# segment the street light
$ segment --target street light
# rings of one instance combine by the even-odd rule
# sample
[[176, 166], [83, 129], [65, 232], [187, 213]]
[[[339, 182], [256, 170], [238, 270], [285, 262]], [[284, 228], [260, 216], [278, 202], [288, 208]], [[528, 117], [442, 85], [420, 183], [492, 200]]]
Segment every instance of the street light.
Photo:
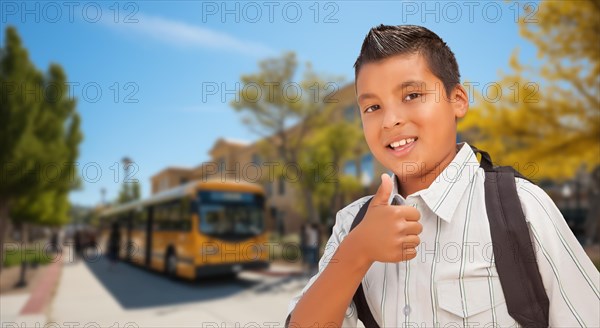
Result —
[[572, 194], [572, 191], [568, 183], [565, 183], [563, 186], [562, 190], [562, 194], [565, 204], [565, 208], [567, 208], [569, 204], [569, 202], [568, 201]]

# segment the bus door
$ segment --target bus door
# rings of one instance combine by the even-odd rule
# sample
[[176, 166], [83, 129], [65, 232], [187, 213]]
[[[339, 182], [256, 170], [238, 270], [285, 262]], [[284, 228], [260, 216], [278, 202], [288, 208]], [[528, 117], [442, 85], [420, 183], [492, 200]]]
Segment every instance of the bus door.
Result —
[[148, 211], [147, 216], [146, 227], [145, 250], [145, 266], [147, 267], [151, 267], [152, 253], [153, 244], [152, 246], [153, 222], [153, 207], [148, 207], [147, 210]]
[[134, 248], [133, 245], [132, 237], [133, 223], [134, 213], [135, 212], [131, 211], [127, 213], [127, 215], [125, 224], [126, 230], [126, 261], [131, 261], [132, 259], [132, 253]]

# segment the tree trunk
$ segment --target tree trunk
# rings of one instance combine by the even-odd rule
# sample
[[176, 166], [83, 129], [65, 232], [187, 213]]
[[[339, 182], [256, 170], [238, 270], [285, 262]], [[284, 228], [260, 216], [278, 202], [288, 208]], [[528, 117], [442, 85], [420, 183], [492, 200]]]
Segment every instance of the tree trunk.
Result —
[[28, 252], [26, 251], [27, 245], [29, 241], [28, 230], [28, 226], [24, 221], [21, 225], [21, 245], [20, 249], [21, 259], [21, 267], [20, 278], [16, 286], [17, 287], [23, 287], [27, 286], [26, 276], [27, 268], [28, 264], [27, 257]]
[[0, 275], [1, 273], [4, 262], [5, 242], [11, 227], [11, 223], [9, 217], [9, 203], [7, 199], [0, 199], [0, 246], [1, 244], [0, 253]]

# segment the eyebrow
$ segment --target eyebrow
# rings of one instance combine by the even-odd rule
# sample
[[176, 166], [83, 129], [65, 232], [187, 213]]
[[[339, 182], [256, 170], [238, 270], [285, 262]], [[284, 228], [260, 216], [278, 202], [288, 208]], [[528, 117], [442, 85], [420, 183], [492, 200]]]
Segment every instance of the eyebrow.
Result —
[[[394, 88], [394, 92], [410, 87], [419, 88], [424, 86], [425, 85], [425, 81], [419, 80], [409, 80], [403, 82], [399, 84]], [[376, 94], [370, 93], [365, 93], [358, 96], [357, 101], [359, 102], [366, 99], [373, 98], [377, 98]]]

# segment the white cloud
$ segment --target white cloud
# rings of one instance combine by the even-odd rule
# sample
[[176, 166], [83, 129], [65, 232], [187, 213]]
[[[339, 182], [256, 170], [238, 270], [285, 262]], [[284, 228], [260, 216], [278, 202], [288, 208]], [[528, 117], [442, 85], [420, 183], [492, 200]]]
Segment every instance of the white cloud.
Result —
[[152, 38], [172, 45], [184, 47], [197, 47], [228, 51], [250, 56], [255, 57], [261, 57], [270, 56], [278, 52], [262, 44], [250, 41], [239, 39], [229, 34], [194, 25], [179, 21], [167, 19], [162, 17], [138, 14], [136, 17], [139, 22], [123, 24], [125, 23], [116, 24], [106, 21], [110, 26], [118, 28], [123, 31], [134, 32], [148, 38]]

